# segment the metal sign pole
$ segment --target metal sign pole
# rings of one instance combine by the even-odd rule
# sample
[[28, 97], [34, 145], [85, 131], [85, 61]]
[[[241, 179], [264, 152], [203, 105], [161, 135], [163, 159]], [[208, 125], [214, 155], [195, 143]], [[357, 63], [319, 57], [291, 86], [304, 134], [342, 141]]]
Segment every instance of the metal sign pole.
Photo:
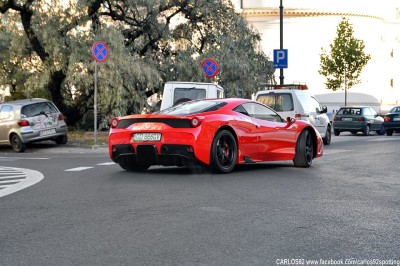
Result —
[[94, 98], [94, 146], [98, 145], [97, 144], [97, 84], [98, 68], [98, 64], [96, 60], [95, 62], [95, 81]]
[[[282, 51], [283, 47], [283, 9], [282, 0], [280, 0], [280, 7], [279, 5], [280, 13], [280, 48]], [[283, 68], [280, 68], [280, 85], [283, 85], [284, 83], [284, 72]]]
[[92, 53], [95, 60], [95, 78], [94, 99], [94, 145], [92, 146], [96, 147], [97, 145], [97, 88], [98, 68], [98, 62], [105, 62], [109, 55], [107, 46], [104, 42], [100, 41], [93, 43], [92, 49]]

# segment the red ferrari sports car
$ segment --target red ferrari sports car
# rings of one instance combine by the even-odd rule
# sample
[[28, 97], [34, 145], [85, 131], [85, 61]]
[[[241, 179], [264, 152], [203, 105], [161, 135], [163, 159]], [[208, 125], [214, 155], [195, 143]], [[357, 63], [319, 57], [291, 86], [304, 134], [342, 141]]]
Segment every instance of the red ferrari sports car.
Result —
[[307, 122], [288, 117], [285, 121], [271, 108], [252, 100], [230, 98], [232, 99], [204, 99], [185, 102], [156, 113], [141, 115], [131, 115], [113, 118], [111, 122], [109, 136], [109, 154], [112, 160], [120, 165], [123, 169], [131, 171], [144, 171], [153, 165], [174, 166], [194, 166], [199, 164], [210, 168], [215, 173], [229, 173], [234, 169], [235, 165], [280, 160], [292, 160], [296, 167], [308, 167], [312, 164], [312, 160], [323, 155], [323, 146], [321, 137], [312, 125]]

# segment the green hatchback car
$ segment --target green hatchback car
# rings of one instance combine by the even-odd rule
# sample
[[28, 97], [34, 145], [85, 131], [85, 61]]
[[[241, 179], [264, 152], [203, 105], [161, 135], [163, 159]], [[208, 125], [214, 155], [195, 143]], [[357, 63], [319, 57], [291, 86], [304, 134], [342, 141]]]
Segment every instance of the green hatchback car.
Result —
[[0, 105], [0, 145], [11, 145], [15, 152], [24, 152], [26, 148], [26, 144], [39, 141], [52, 140], [59, 144], [66, 144], [68, 140], [68, 131], [63, 115], [52, 102], [46, 99], [35, 98], [33, 99], [25, 99], [2, 103]]
[[362, 106], [358, 107], [354, 106], [351, 107], [347, 106], [339, 109], [335, 115], [332, 123], [335, 136], [339, 136], [341, 132], [347, 131], [353, 134], [356, 134], [361, 131], [364, 136], [369, 135], [370, 131], [375, 131], [379, 135], [384, 135], [386, 131], [384, 125], [384, 120], [372, 107], [366, 106]]

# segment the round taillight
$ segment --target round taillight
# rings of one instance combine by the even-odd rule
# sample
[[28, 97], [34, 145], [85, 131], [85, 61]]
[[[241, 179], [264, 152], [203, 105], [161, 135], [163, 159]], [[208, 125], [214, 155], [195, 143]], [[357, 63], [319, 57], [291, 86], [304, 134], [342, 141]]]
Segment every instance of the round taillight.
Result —
[[390, 122], [390, 117], [386, 116], [384, 118], [384, 122]]
[[118, 126], [119, 120], [116, 118], [114, 118], [112, 119], [110, 124], [111, 128], [116, 128]]
[[194, 128], [195, 127], [199, 126], [200, 122], [198, 118], [194, 118], [191, 120], [191, 124]]

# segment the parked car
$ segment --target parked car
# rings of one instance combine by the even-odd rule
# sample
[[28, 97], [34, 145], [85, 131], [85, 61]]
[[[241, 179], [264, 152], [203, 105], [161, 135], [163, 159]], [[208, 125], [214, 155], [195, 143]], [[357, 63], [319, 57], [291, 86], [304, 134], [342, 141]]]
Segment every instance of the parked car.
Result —
[[203, 99], [185, 102], [153, 114], [141, 115], [132, 115], [113, 118], [111, 122], [108, 145], [110, 158], [124, 169], [130, 171], [145, 171], [152, 165], [175, 166], [194, 166], [198, 164], [209, 167], [215, 173], [230, 173], [237, 164], [246, 164], [266, 161], [285, 160], [292, 160], [296, 167], [309, 167], [313, 159], [323, 155], [323, 148], [322, 139], [318, 132], [310, 123], [289, 117], [285, 120], [271, 108], [252, 100], [230, 98], [232, 99]]
[[26, 99], [7, 102], [0, 104], [0, 144], [11, 145], [14, 151], [19, 152], [23, 152], [26, 148], [26, 144], [33, 142], [48, 140], [52, 140], [59, 144], [64, 144], [68, 142], [67, 127], [63, 115], [51, 101], [45, 99], [35, 98], [33, 99]]
[[335, 136], [339, 136], [341, 132], [347, 131], [353, 134], [357, 134], [358, 132], [362, 132], [364, 136], [369, 135], [370, 131], [375, 131], [379, 135], [385, 134], [385, 128], [383, 124], [384, 120], [372, 107], [366, 106], [347, 106], [339, 109], [335, 115], [333, 121], [333, 128]]
[[274, 89], [263, 90], [256, 93], [255, 100], [264, 104], [270, 107], [280, 114], [283, 117], [291, 116], [299, 120], [304, 120], [310, 122], [318, 131], [322, 137], [325, 145], [329, 145], [331, 142], [331, 124], [328, 116], [327, 115], [327, 107], [322, 107], [313, 95], [311, 94], [306, 85], [289, 84], [279, 88], [280, 85], [269, 85]]
[[384, 124], [386, 131], [387, 136], [392, 136], [393, 134], [393, 132], [400, 132], [400, 106], [395, 106], [397, 107], [393, 107], [384, 117]]

